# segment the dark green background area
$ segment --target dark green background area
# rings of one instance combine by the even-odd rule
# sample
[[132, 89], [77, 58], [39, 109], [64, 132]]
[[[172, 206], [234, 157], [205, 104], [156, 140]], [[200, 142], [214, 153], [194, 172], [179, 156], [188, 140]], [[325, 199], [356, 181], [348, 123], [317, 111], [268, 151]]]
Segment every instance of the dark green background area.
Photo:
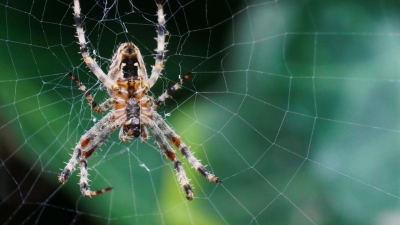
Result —
[[[77, 170], [64, 185], [56, 179], [80, 137], [102, 117], [92, 112], [83, 94], [67, 76], [72, 71], [91, 91], [99, 103], [107, 97], [105, 89], [83, 63], [75, 35], [72, 2], [36, 0], [32, 2], [0, 0], [0, 224], [42, 224], [51, 222], [61, 224], [325, 224], [390, 224], [400, 220], [400, 186], [399, 177], [400, 148], [399, 137], [400, 93], [399, 89], [400, 53], [400, 3], [396, 1], [308, 1], [304, 0], [260, 1], [209, 1], [203, 0], [185, 1], [169, 0], [164, 5], [168, 31], [165, 70], [150, 94], [157, 97], [189, 70], [193, 74], [178, 93], [158, 110], [202, 162], [223, 181], [221, 185], [212, 184], [202, 177], [178, 154], [194, 187], [195, 199], [189, 203], [177, 181], [172, 164], [159, 151], [152, 137], [146, 144], [138, 140], [121, 144], [116, 133], [88, 159], [92, 190], [113, 186], [114, 191], [91, 198], [80, 196]], [[82, 1], [83, 22], [92, 55], [105, 72], [108, 68], [113, 51], [121, 42], [132, 41], [141, 49], [149, 73], [154, 62], [156, 10], [156, 1]]]

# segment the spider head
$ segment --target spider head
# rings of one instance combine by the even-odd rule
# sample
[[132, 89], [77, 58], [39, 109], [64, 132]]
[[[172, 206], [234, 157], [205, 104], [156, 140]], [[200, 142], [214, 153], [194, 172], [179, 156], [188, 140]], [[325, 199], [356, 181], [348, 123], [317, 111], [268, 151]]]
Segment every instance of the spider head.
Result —
[[142, 63], [143, 62], [139, 49], [132, 43], [125, 43], [121, 44], [117, 52], [120, 56], [121, 57], [120, 66], [121, 71], [122, 69], [123, 78], [124, 78], [128, 79], [132, 77], [135, 79], [139, 78], [138, 77], [138, 70], [143, 66]]
[[123, 57], [137, 57], [138, 48], [132, 43], [123, 43], [120, 47], [120, 49], [119, 47], [121, 53]]

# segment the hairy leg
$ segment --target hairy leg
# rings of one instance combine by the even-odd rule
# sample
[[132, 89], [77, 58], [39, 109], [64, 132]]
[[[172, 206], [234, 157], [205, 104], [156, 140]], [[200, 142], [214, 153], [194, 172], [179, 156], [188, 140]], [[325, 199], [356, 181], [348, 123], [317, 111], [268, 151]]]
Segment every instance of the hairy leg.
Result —
[[80, 4], [79, 0], [74, 0], [74, 16], [77, 33], [77, 36], [79, 41], [80, 47], [80, 51], [82, 55], [83, 59], [88, 67], [107, 88], [113, 91], [119, 91], [120, 89], [118, 85], [107, 76], [89, 54], [89, 50], [86, 44], [86, 41], [82, 23]]
[[197, 171], [211, 182], [220, 183], [222, 182], [217, 178], [204, 167], [200, 162], [191, 152], [187, 146], [182, 142], [180, 138], [172, 129], [161, 117], [158, 113], [154, 112], [152, 117], [154, 121], [157, 126], [170, 141], [179, 149], [182, 154]]
[[165, 37], [167, 33], [166, 31], [165, 24], [165, 18], [163, 10], [163, 6], [161, 0], [159, 0], [158, 3], [158, 9], [157, 13], [158, 17], [157, 32], [157, 46], [155, 60], [155, 64], [152, 69], [151, 75], [148, 81], [149, 86], [150, 88], [155, 84], [159, 77], [163, 69], [163, 65], [165, 50]]
[[80, 90], [84, 92], [85, 96], [89, 103], [92, 109], [96, 112], [100, 114], [104, 113], [106, 111], [114, 105], [115, 100], [114, 98], [110, 98], [103, 102], [102, 104], [98, 105], [91, 94], [89, 90], [71, 73], [69, 73], [70, 78], [73, 80]]
[[167, 90], [155, 100], [153, 105], [153, 109], [157, 109], [166, 99], [171, 97], [172, 93], [173, 94], [182, 87], [182, 84], [190, 77], [191, 73], [192, 72], [188, 72], [184, 77], [180, 79], [180, 81], [171, 87]]
[[80, 185], [82, 194], [90, 196], [99, 194], [103, 193], [112, 189], [111, 187], [106, 188], [99, 191], [90, 191], [88, 183], [87, 162], [87, 158], [98, 148], [106, 141], [111, 134], [117, 127], [112, 121], [112, 112], [110, 112], [98, 122], [88, 131], [82, 136], [80, 140], [77, 144], [75, 148], [71, 158], [64, 169], [61, 173], [59, 177], [59, 181], [66, 182], [78, 163], [79, 161], [81, 170], [80, 177]]
[[176, 173], [177, 173], [178, 181], [184, 190], [186, 194], [186, 198], [189, 200], [193, 200], [193, 192], [188, 179], [180, 161], [176, 158], [175, 152], [168, 143], [164, 136], [162, 132], [156, 125], [152, 120], [145, 116], [140, 117], [145, 124], [151, 131], [157, 144], [161, 150], [163, 154], [173, 162]]

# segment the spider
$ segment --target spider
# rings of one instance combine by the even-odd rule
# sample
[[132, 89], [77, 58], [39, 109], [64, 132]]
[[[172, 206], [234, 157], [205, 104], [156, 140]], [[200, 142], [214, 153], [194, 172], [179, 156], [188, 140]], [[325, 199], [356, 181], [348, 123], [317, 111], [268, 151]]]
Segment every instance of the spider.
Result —
[[180, 81], [167, 90], [155, 100], [147, 94], [149, 90], [157, 81], [163, 69], [163, 65], [165, 49], [165, 38], [167, 34], [165, 26], [165, 17], [161, 0], [157, 1], [158, 9], [157, 13], [158, 19], [157, 30], [157, 47], [155, 57], [155, 64], [152, 68], [150, 78], [147, 74], [145, 65], [141, 54], [137, 46], [130, 42], [121, 44], [113, 55], [111, 64], [107, 76], [91, 57], [86, 42], [82, 22], [80, 4], [79, 0], [74, 0], [74, 16], [77, 34], [79, 40], [80, 52], [84, 61], [93, 74], [104, 84], [110, 97], [98, 106], [88, 89], [70, 72], [69, 76], [85, 94], [86, 98], [94, 111], [101, 114], [112, 108], [109, 112], [81, 137], [73, 150], [72, 156], [59, 176], [59, 181], [65, 183], [79, 162], [80, 172], [80, 191], [85, 196], [94, 196], [112, 190], [112, 186], [93, 192], [89, 187], [87, 158], [108, 139], [112, 132], [119, 128], [119, 139], [124, 142], [140, 137], [142, 141], [148, 141], [147, 128], [152, 133], [160, 151], [173, 163], [179, 182], [183, 189], [188, 200], [193, 200], [193, 192], [181, 163], [176, 156], [175, 152], [168, 141], [177, 147], [182, 154], [197, 171], [211, 182], [218, 183], [222, 182], [206, 169], [193, 155], [189, 149], [175, 132], [163, 119], [156, 110], [162, 103], [181, 87], [184, 82], [190, 77], [190, 71]]

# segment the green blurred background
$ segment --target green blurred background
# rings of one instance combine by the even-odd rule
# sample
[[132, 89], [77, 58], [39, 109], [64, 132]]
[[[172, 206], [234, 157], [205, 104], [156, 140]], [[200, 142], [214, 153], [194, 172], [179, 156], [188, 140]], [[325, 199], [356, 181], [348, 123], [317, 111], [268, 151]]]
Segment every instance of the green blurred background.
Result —
[[[195, 200], [188, 202], [179, 186], [171, 163], [160, 154], [152, 139], [145, 143], [135, 140], [129, 143], [120, 143], [116, 134], [89, 159], [91, 186], [94, 190], [113, 185], [114, 191], [92, 198], [80, 196], [77, 170], [65, 184], [58, 183], [57, 177], [79, 137], [102, 117], [93, 113], [82, 94], [67, 75], [71, 70], [90, 89], [98, 102], [108, 97], [104, 88], [82, 62], [75, 33], [71, 1], [16, 1], [0, 0], [0, 223], [21, 224], [233, 224], [400, 224], [400, 161], [399, 124], [400, 2], [392, 0], [370, 1], [315, 1], [297, 0], [267, 1], [255, 0], [215, 1], [199, 0], [187, 1], [169, 0], [164, 5], [169, 33], [167, 59], [163, 76], [152, 89], [152, 95], [157, 96], [177, 81], [179, 75], [192, 70], [192, 77], [177, 94], [158, 110], [200, 160], [223, 181], [221, 185], [210, 183], [199, 175], [181, 158], [195, 192]], [[120, 42], [132, 41], [140, 48], [149, 71], [154, 60], [156, 9], [156, 1], [82, 1], [81, 6], [91, 53], [104, 70], [108, 68], [113, 51]]]

